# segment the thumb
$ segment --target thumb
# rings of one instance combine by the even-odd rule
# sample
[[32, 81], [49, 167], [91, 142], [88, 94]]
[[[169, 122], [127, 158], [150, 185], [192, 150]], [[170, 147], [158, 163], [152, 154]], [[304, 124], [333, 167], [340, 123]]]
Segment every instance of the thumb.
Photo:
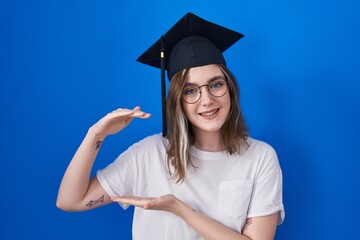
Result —
[[133, 110], [133, 111], [137, 111], [141, 110], [140, 106], [136, 106]]

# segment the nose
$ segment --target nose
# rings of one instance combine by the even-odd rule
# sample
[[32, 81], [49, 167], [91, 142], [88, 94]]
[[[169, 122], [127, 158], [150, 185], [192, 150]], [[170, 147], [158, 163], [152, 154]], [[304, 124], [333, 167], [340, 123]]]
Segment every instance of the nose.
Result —
[[[213, 97], [209, 92], [208, 88], [201, 88], [200, 94], [200, 99], [201, 105], [205, 105], [203, 106], [209, 105], [213, 103]], [[204, 87], [203, 85], [202, 87]]]

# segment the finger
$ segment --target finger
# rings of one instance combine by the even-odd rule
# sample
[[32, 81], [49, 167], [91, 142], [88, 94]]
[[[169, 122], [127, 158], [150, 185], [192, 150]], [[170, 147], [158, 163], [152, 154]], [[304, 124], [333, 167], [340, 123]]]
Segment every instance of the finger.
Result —
[[131, 117], [142, 118], [149, 118], [153, 115], [145, 112], [140, 111], [138, 112], [134, 112], [131, 116]]
[[124, 198], [116, 198], [118, 199], [113, 199], [114, 202], [118, 202], [124, 204], [131, 205], [139, 207], [144, 207], [145, 204], [147, 204], [143, 201], [138, 200], [134, 199]]
[[146, 207], [150, 201], [151, 202], [153, 198], [142, 197], [130, 196], [123, 197], [117, 196], [119, 197], [111, 197], [112, 201], [119, 202], [125, 204], [127, 204], [139, 207], [146, 208]]
[[110, 198], [114, 201], [122, 200], [120, 201], [136, 201], [151, 200], [155, 198], [151, 197], [146, 197], [130, 196], [115, 196]]
[[118, 108], [112, 111], [113, 112], [131, 112], [132, 110], [131, 109], [123, 108]]
[[147, 113], [143, 111], [142, 111], [140, 106], [137, 106], [133, 109], [134, 113], [141, 113], [147, 116], [148, 117], [152, 115], [148, 113]]
[[110, 113], [111, 117], [115, 118], [124, 117], [129, 117], [144, 118], [148, 118], [152, 116], [151, 114], [141, 111], [141, 108], [138, 106], [135, 107], [135, 108], [131, 110], [129, 109], [124, 109], [120, 108], [115, 110]]
[[133, 198], [120, 196], [115, 196], [117, 197], [111, 197], [111, 200], [114, 201], [118, 202], [125, 203], [129, 204], [129, 202], [134, 200]]
[[117, 109], [109, 113], [108, 114], [107, 116], [111, 118], [115, 118], [122, 117], [131, 116], [129, 115], [133, 114], [133, 111], [128, 109]]

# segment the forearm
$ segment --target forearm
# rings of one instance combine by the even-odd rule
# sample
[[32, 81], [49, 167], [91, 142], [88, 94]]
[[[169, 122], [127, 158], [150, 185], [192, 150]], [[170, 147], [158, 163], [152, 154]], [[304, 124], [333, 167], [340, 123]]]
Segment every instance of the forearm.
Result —
[[102, 139], [96, 134], [90, 128], [88, 132], [83, 141], [76, 152], [67, 169], [64, 175], [59, 189], [57, 201], [57, 205], [62, 208], [67, 209], [72, 208], [81, 203], [88, 189], [90, 180], [90, 173], [99, 150], [100, 144], [103, 139]]
[[174, 213], [180, 217], [202, 237], [207, 240], [215, 240], [219, 239], [226, 240], [247, 240], [251, 239], [247, 237], [238, 232], [236, 232], [222, 225], [200, 213], [198, 213], [182, 202], [178, 202], [179, 206], [177, 211]]

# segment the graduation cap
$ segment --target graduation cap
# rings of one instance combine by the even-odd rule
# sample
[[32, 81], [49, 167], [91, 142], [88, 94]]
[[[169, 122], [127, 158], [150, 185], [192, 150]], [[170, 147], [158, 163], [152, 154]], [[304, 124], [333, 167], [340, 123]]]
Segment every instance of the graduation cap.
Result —
[[201, 18], [191, 13], [187, 13], [149, 48], [137, 59], [137, 61], [161, 69], [162, 114], [163, 125], [163, 136], [167, 136], [166, 113], [166, 97], [165, 70], [167, 70], [168, 79], [171, 80], [171, 77], [176, 73], [188, 68], [208, 65], [209, 64], [221, 64], [226, 65], [222, 52], [224, 51], [245, 35], [208, 21]]

